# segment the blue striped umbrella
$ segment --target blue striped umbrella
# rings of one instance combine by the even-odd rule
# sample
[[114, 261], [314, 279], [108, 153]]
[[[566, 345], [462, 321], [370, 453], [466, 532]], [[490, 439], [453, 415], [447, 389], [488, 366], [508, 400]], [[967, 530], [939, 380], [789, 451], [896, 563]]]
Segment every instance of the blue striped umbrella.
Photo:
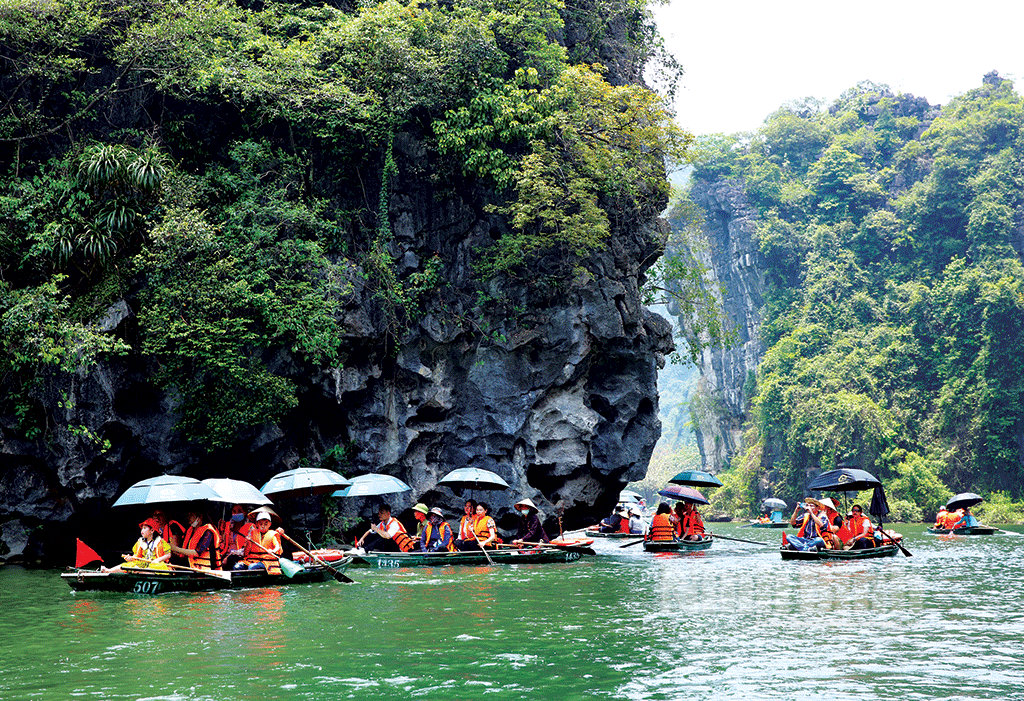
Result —
[[136, 483], [127, 489], [112, 505], [114, 507], [144, 504], [209, 500], [217, 500], [217, 494], [212, 488], [196, 479], [177, 475], [162, 475], [157, 477], [149, 478]]

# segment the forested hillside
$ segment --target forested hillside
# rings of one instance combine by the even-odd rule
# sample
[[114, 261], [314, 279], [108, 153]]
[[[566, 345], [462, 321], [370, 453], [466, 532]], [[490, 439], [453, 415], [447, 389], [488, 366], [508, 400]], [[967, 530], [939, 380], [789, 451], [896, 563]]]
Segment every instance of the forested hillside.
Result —
[[953, 491], [1006, 492], [995, 499], [1024, 495], [1024, 268], [1024, 105], [1012, 83], [992, 73], [976, 88], [941, 108], [871, 83], [858, 84], [830, 105], [810, 101], [787, 105], [768, 117], [754, 134], [702, 137], [693, 188], [719, 183], [736, 183], [756, 211], [754, 236], [764, 288], [760, 332], [766, 353], [744, 389], [747, 404], [745, 452], [733, 456], [719, 503], [735, 509], [747, 508], [768, 493], [792, 500], [802, 497], [808, 473], [841, 465], [859, 466], [882, 476], [898, 515], [908, 519], [931, 513]]

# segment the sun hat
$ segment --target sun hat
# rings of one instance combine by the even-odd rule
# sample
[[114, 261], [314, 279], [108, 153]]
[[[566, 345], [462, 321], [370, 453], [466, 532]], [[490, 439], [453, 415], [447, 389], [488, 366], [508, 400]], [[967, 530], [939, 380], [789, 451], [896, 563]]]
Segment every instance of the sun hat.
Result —
[[270, 514], [264, 511], [260, 511], [255, 518], [257, 523], [262, 520], [271, 521], [272, 523], [272, 518]]
[[429, 513], [429, 509], [425, 504], [421, 503], [416, 503], [411, 509], [420, 513], [425, 514]]
[[427, 513], [437, 515], [441, 517], [441, 518], [445, 518], [443, 513], [439, 507], [435, 507], [430, 509]]
[[140, 528], [143, 526], [147, 526], [156, 531], [160, 531], [160, 526], [156, 519], [152, 518], [149, 518], [138, 524]]
[[539, 512], [539, 508], [528, 498], [524, 498], [513, 505], [516, 507], [524, 506], [535, 512]]

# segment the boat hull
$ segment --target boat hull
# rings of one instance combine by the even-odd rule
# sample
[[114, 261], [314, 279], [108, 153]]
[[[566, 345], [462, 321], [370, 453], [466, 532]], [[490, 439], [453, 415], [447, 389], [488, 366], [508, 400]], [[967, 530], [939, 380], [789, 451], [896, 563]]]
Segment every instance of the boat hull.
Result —
[[618, 532], [610, 533], [605, 533], [595, 530], [588, 530], [584, 531], [587, 538], [596, 538], [623, 539], [629, 538], [634, 539], [639, 537], [643, 537], [643, 534], [625, 533]]
[[370, 567], [378, 569], [397, 569], [415, 567], [440, 567], [462, 565], [477, 566], [493, 564], [523, 564], [564, 563], [577, 561], [587, 553], [578, 549], [545, 548], [533, 548], [489, 550], [486, 555], [482, 552], [440, 552], [436, 553], [408, 552], [403, 553], [375, 552], [353, 556], [352, 565], [358, 567]]
[[988, 526], [972, 526], [955, 529], [947, 529], [931, 527], [927, 529], [928, 533], [940, 535], [947, 535], [951, 534], [960, 535], [992, 535], [998, 533], [1000, 529]]
[[757, 528], [785, 528], [790, 525], [786, 522], [767, 522], [750, 521], [750, 527]]
[[784, 547], [779, 549], [783, 560], [826, 561], [845, 561], [882, 558], [895, 556], [898, 551], [898, 545], [889, 543], [878, 547], [855, 550], [832, 550], [828, 549], [817, 551], [800, 551], [790, 550]]
[[711, 547], [714, 539], [710, 536], [705, 536], [702, 540], [696, 541], [679, 540], [669, 541], [645, 541], [643, 545], [645, 551], [650, 552], [681, 552], [705, 550]]
[[[261, 570], [231, 572], [230, 580], [211, 575], [188, 571], [174, 571], [134, 570], [130, 572], [103, 573], [98, 571], [76, 570], [61, 573], [61, 577], [74, 591], [109, 592], [146, 595], [152, 595], [176, 592], [201, 592], [218, 590], [263, 587], [274, 587], [283, 585], [321, 582], [333, 578], [332, 569], [323, 566], [307, 567], [290, 578], [283, 574], [273, 575]], [[341, 571], [344, 567], [334, 567], [334, 571]]]

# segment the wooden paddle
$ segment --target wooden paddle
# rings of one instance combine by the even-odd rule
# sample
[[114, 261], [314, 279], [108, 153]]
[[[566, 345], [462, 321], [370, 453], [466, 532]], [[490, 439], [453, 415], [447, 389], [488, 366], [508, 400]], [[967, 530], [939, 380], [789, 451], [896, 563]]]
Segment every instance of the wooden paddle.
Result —
[[721, 535], [711, 532], [706, 533], [714, 538], [729, 540], [739, 542], [752, 544], [775, 548], [776, 546], [772, 544], [758, 541], [749, 540]]
[[483, 552], [489, 564], [493, 566], [495, 564], [484, 546], [480, 544], [480, 541], [474, 529], [472, 532], [475, 540], [480, 548]]
[[565, 545], [561, 544], [547, 543], [538, 543], [521, 541], [522, 545], [533, 547], [544, 547], [580, 553], [586, 555], [596, 555], [596, 551], [591, 548], [584, 546]]
[[313, 560], [328, 568], [337, 581], [343, 583], [352, 583], [355, 581], [333, 568], [330, 564], [314, 555], [285, 533], [280, 533], [280, 535], [297, 547], [301, 551]]
[[634, 541], [618, 546], [619, 548], [623, 548], [630, 547], [637, 544], [644, 542], [645, 542], [646, 539], [641, 539]]
[[[164, 564], [171, 568], [185, 570], [195, 572], [227, 581], [231, 582], [231, 573], [218, 570], [206, 570], [184, 566], [167, 563], [159, 563], [155, 560], [153, 560], [131, 556], [129, 560], [139, 561], [157, 564]], [[144, 568], [148, 570], [150, 568]]]
[[886, 532], [880, 522], [879, 526], [879, 530], [883, 536], [882, 542], [885, 543], [885, 537], [887, 539], [898, 547], [906, 557], [911, 557], [912, 553], [908, 550], [899, 542], [894, 538]]

